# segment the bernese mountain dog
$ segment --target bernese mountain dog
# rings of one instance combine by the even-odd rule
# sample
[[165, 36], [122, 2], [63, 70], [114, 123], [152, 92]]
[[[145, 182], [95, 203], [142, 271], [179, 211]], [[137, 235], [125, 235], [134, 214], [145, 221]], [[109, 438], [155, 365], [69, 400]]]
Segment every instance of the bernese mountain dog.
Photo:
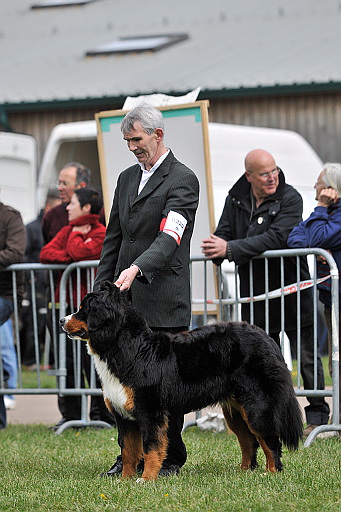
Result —
[[78, 311], [61, 319], [61, 325], [71, 339], [80, 339], [87, 343], [89, 353], [93, 355], [96, 369], [101, 380], [105, 402], [110, 412], [115, 415], [121, 440], [123, 468], [122, 478], [134, 476], [139, 461], [143, 456], [144, 466], [141, 481], [155, 480], [166, 456], [168, 441], [167, 435], [168, 419], [172, 412], [186, 413], [217, 404], [221, 406], [227, 425], [237, 436], [242, 454], [241, 468], [254, 469], [257, 465], [257, 450], [260, 444], [265, 454], [267, 470], [271, 472], [282, 471], [282, 442], [291, 450], [297, 449], [302, 435], [302, 416], [293, 388], [291, 376], [278, 346], [262, 329], [244, 322], [217, 323], [178, 334], [151, 331], [140, 313], [131, 303], [129, 290], [121, 292], [113, 283], [103, 282], [99, 291], [88, 294], [83, 300]]

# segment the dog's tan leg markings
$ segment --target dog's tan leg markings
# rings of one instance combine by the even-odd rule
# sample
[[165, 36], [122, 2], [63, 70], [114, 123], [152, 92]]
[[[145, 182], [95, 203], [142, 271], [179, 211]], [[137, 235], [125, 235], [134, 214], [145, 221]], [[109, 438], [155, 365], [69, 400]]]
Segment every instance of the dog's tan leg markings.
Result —
[[242, 457], [241, 468], [246, 470], [251, 468], [251, 464], [253, 456], [256, 457], [256, 451], [254, 445], [254, 438], [245, 422], [240, 413], [235, 407], [231, 407], [230, 404], [222, 404], [222, 409], [226, 422], [230, 429], [234, 432], [237, 437], [242, 453]]
[[160, 470], [164, 459], [166, 458], [168, 445], [168, 438], [167, 434], [168, 426], [168, 421], [165, 421], [164, 425], [160, 428], [158, 433], [157, 440], [155, 448], [151, 449], [146, 453], [144, 453], [144, 470], [142, 476], [143, 481], [148, 481], [157, 479]]
[[267, 445], [265, 441], [261, 438], [259, 437], [258, 439], [261, 446], [264, 452], [266, 459], [266, 471], [269, 471], [275, 473], [277, 472], [275, 462], [272, 451]]
[[123, 469], [122, 472], [122, 478], [129, 478], [135, 475], [136, 471], [136, 467], [138, 463], [142, 457], [142, 440], [140, 432], [137, 426], [125, 434], [123, 443], [122, 454]]
[[131, 412], [134, 408], [135, 404], [134, 397], [134, 393], [132, 389], [128, 387], [124, 386], [123, 386], [127, 399], [125, 405], [125, 409], [129, 412]]
[[267, 444], [261, 435], [250, 426], [245, 409], [237, 403], [232, 404], [237, 408], [244, 420], [248, 428], [256, 438], [262, 448], [266, 458], [266, 470], [272, 472], [277, 472], [274, 456], [272, 451]]

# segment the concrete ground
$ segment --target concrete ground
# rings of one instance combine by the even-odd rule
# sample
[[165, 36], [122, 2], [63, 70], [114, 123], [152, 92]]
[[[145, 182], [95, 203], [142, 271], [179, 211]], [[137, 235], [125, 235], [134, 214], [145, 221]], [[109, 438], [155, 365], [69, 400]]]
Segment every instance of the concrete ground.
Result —
[[[48, 425], [52, 425], [58, 422], [61, 417], [57, 405], [57, 395], [15, 395], [15, 399], [16, 405], [15, 409], [7, 411], [7, 420], [8, 424], [29, 424], [40, 423]], [[298, 399], [302, 410], [308, 403], [305, 397], [299, 397]], [[185, 423], [194, 420], [195, 416], [195, 413], [191, 413], [185, 416]], [[331, 397], [327, 397], [326, 399], [332, 411], [332, 401]], [[216, 408], [214, 412], [220, 412], [220, 409]]]

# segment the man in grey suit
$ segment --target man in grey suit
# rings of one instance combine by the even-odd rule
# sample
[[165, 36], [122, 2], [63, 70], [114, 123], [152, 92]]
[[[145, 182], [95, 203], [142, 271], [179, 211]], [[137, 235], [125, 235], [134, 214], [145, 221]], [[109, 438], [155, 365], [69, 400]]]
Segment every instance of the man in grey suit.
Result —
[[[177, 160], [164, 143], [164, 125], [161, 112], [150, 105], [142, 104], [130, 111], [122, 121], [121, 130], [129, 150], [133, 152], [138, 162], [121, 173], [118, 179], [101, 257], [93, 289], [97, 290], [102, 280], [112, 280], [122, 291], [131, 288], [132, 302], [143, 314], [148, 324], [153, 330], [173, 332], [180, 332], [188, 329], [191, 315], [189, 262], [190, 258], [190, 243], [199, 196], [199, 184], [196, 175], [188, 168]], [[168, 430], [169, 440], [167, 456], [160, 471], [161, 477], [177, 473], [186, 460], [186, 448], [181, 437], [183, 422], [183, 415], [170, 417]], [[122, 471], [122, 460], [120, 454], [112, 468], [100, 476], [119, 475]]]

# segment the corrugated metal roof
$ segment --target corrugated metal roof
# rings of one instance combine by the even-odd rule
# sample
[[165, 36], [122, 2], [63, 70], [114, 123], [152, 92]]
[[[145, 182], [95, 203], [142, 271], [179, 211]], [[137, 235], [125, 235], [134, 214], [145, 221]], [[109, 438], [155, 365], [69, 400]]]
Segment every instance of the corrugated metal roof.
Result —
[[[341, 83], [341, 2], [337, 0], [243, 0], [236, 2], [225, 0], [149, 0], [143, 3], [136, 0], [98, 0], [82, 6], [40, 9], [31, 9], [34, 0], [13, 0], [0, 3], [0, 103], [38, 102], [76, 100], [106, 96], [113, 97], [161, 92], [171, 94], [184, 93], [199, 86], [206, 91], [246, 88], [288, 86], [299, 84], [312, 84]], [[164, 34], [188, 33], [189, 39], [154, 53], [147, 53], [86, 57], [87, 51], [120, 37]]]

